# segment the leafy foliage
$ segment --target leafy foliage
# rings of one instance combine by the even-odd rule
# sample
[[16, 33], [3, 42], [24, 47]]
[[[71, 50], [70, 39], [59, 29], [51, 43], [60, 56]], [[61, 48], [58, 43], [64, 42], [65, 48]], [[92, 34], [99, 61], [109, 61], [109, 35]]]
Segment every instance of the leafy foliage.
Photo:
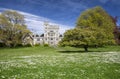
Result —
[[[91, 27], [95, 27], [99, 28], [97, 27], [101, 28], [99, 27], [106, 29], [106, 32], [107, 30], [111, 32], [112, 31], [113, 31], [114, 26], [113, 28], [114, 24], [109, 14], [100, 7], [98, 5], [97, 7], [90, 9], [87, 10], [82, 13], [78, 19], [76, 25], [76, 27], [81, 28]], [[108, 29], [105, 28], [107, 27]]]
[[85, 29], [75, 29], [77, 28], [69, 30], [66, 32], [65, 31], [64, 37], [60, 43], [59, 42], [60, 46], [64, 46], [68, 45], [66, 46], [80, 47], [84, 47], [84, 49], [86, 45], [87, 47], [90, 46], [90, 47], [101, 46], [111, 44], [115, 43], [114, 42], [114, 40], [107, 39], [107, 37], [104, 32], [104, 31], [100, 29], [98, 32], [98, 29], [93, 30]]
[[49, 47], [49, 44], [45, 44], [42, 46], [46, 47]]
[[30, 32], [26, 27], [24, 20], [24, 16], [20, 14], [15, 11], [4, 11], [4, 13], [3, 11], [1, 15], [0, 13], [0, 37], [1, 35], [0, 40], [2, 42], [7, 46], [12, 47], [18, 45], [16, 44], [21, 44], [22, 43], [22, 39], [23, 35]]
[[87, 48], [90, 46], [97, 46], [110, 45], [115, 44], [113, 32], [114, 25], [115, 26], [110, 16], [100, 7], [94, 7], [96, 8], [89, 9], [81, 14], [81, 15], [78, 19], [76, 24], [76, 28], [71, 30], [69, 30], [64, 34], [64, 38], [63, 39], [60, 43], [61, 46], [67, 46], [65, 45], [70, 46], [79, 47], [81, 46], [85, 48], [85, 51], [87, 51]]

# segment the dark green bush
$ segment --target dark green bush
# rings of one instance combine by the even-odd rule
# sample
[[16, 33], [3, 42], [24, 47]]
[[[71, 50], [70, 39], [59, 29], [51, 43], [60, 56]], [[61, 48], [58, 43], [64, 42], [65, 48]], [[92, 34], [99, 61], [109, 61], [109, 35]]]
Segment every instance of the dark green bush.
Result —
[[5, 47], [6, 45], [4, 43], [0, 43], [0, 47]]
[[40, 44], [36, 44], [33, 46], [40, 46]]
[[44, 47], [49, 47], [49, 44], [44, 44]]
[[23, 45], [21, 44], [17, 44], [16, 47], [23, 47]]
[[30, 44], [27, 44], [23, 46], [27, 47], [32, 47], [32, 45]]

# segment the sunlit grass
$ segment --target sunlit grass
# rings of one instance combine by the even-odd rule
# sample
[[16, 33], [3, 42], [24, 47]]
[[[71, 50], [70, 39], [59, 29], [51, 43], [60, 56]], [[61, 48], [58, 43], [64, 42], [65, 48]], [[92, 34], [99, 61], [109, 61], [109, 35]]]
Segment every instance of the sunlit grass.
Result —
[[118, 46], [112, 46], [101, 48], [94, 49], [92, 48], [89, 49], [89, 52], [83, 52], [83, 49], [69, 47], [61, 48], [57, 48], [45, 47], [39, 46], [41, 47], [34, 47], [16, 48], [0, 48], [0, 79], [119, 79], [120, 77], [120, 47]]

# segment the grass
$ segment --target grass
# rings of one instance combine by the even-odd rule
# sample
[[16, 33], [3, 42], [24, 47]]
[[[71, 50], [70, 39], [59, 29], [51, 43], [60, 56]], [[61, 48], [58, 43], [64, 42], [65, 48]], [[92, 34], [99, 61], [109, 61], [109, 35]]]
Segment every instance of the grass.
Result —
[[68, 47], [62, 48], [58, 48], [44, 47], [40, 46], [38, 47], [34, 47], [16, 48], [0, 48], [0, 79], [120, 79], [120, 47], [118, 46], [112, 46], [101, 48], [96, 48], [98, 49], [92, 48], [91, 47], [87, 53], [83, 51], [85, 49]]

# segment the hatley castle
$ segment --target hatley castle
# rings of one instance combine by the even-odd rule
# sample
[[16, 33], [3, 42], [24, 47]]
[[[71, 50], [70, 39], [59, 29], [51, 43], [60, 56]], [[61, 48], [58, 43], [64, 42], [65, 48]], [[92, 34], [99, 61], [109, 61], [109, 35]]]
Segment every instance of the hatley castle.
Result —
[[35, 45], [36, 44], [42, 44], [40, 45], [45, 44], [49, 44], [51, 46], [56, 46], [58, 43], [63, 37], [59, 32], [59, 26], [55, 25], [51, 25], [47, 22], [44, 22], [44, 33], [39, 35], [40, 34], [34, 34], [30, 35], [30, 34], [25, 36], [23, 39], [23, 43], [24, 45], [27, 44]]

